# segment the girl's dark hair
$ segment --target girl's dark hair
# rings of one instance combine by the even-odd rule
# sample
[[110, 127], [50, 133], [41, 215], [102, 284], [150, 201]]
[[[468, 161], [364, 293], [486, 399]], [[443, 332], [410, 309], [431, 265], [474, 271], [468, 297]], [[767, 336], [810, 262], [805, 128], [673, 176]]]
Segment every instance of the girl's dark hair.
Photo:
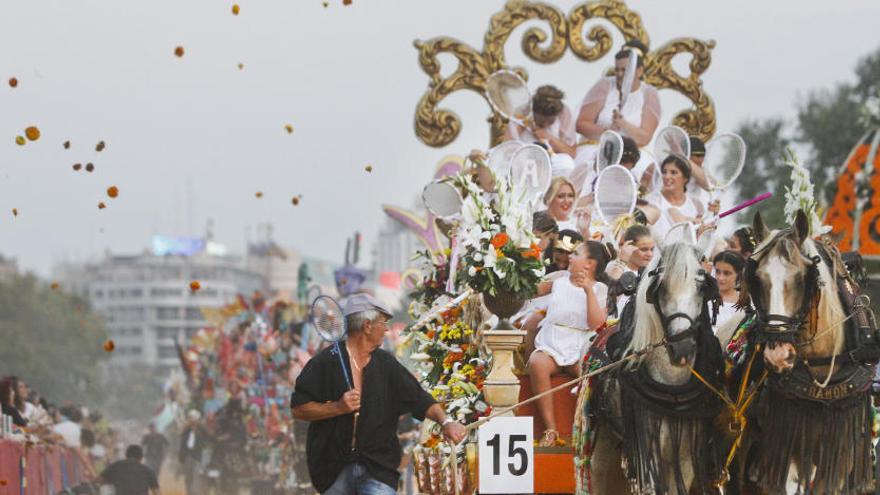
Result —
[[623, 240], [625, 242], [631, 241], [635, 242], [644, 237], [651, 237], [652, 234], [650, 228], [644, 225], [640, 224], [630, 226], [624, 233]]
[[640, 152], [636, 143], [632, 138], [628, 137], [623, 137], [623, 151], [621, 159], [621, 163], [631, 163], [635, 164], [639, 161], [640, 157]]
[[666, 165], [672, 163], [681, 172], [685, 179], [685, 183], [689, 181], [691, 177], [691, 170], [689, 164], [680, 157], [675, 155], [670, 155], [663, 160], [660, 169], [661, 173]]
[[[646, 215], [644, 211], [639, 208], [635, 208], [633, 212], [633, 220], [638, 224], [644, 226], [648, 225], [648, 220]], [[643, 200], [637, 200], [637, 204], [639, 204], [639, 201], [642, 201], [641, 206], [648, 203]]]
[[533, 213], [533, 220], [532, 231], [540, 233], [545, 233], [558, 232], [559, 228], [557, 222], [547, 210], [544, 210]]
[[555, 240], [549, 244], [545, 249], [543, 255], [547, 273], [551, 273], [557, 270], [554, 261], [553, 255], [556, 244], [566, 237], [570, 238], [572, 242], [583, 242], [583, 237], [576, 231], [569, 229], [563, 229], [558, 232]]
[[737, 282], [739, 279], [742, 274], [745, 262], [745, 258], [737, 252], [730, 250], [725, 250], [716, 255], [713, 260], [713, 265], [722, 262], [726, 263], [732, 266], [737, 274]]
[[613, 252], [602, 242], [591, 240], [585, 242], [588, 258], [596, 261], [595, 279], [600, 282], [608, 284], [608, 278], [605, 272], [605, 269], [608, 263], [613, 257]]
[[560, 114], [564, 107], [562, 101], [564, 98], [564, 93], [553, 85], [545, 85], [538, 88], [532, 100], [532, 108], [534, 113], [550, 117], [554, 117]]
[[753, 253], [756, 246], [753, 230], [751, 227], [743, 227], [733, 232], [733, 236], [737, 238], [742, 251], [743, 256], [748, 257]]
[[19, 397], [17, 388], [19, 379], [14, 375], [9, 375], [0, 380], [0, 401], [5, 405], [11, 391], [14, 392], [14, 400], [13, 404], [6, 404], [14, 407], [20, 411], [24, 410], [24, 398]]
[[649, 51], [648, 47], [645, 44], [638, 40], [629, 40], [624, 45], [615, 55], [615, 61], [629, 57], [632, 51], [640, 52], [638, 58], [638, 67], [644, 67], [644, 60]]

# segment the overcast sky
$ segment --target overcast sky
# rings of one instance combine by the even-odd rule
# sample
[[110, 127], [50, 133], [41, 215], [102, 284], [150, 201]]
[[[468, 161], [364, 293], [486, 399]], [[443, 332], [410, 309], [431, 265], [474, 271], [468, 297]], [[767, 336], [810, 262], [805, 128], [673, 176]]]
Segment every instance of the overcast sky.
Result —
[[[504, 6], [500, 0], [356, 0], [346, 8], [337, 0], [324, 9], [321, 0], [240, 0], [241, 14], [233, 17], [230, 2], [199, 0], [3, 0], [0, 36], [0, 253], [17, 258], [21, 267], [46, 275], [56, 261], [94, 259], [107, 250], [119, 253], [140, 252], [153, 234], [202, 234], [207, 217], [214, 218], [216, 239], [241, 253], [247, 226], [272, 221], [277, 241], [314, 256], [341, 261], [346, 236], [360, 228], [369, 247], [384, 219], [380, 204], [410, 205], [442, 156], [487, 145], [487, 104], [473, 93], [454, 95], [443, 105], [462, 116], [463, 133], [445, 149], [429, 148], [416, 139], [413, 129], [414, 108], [429, 81], [419, 66], [412, 40], [451, 35], [480, 50], [490, 16]], [[850, 79], [857, 59], [880, 46], [876, 28], [880, 2], [859, 0], [817, 1], [733, 1], [666, 0], [629, 2], [641, 14], [654, 48], [675, 37], [697, 37], [718, 42], [703, 85], [715, 100], [720, 130], [731, 129], [745, 117], [791, 116], [799, 94]], [[587, 65], [568, 53], [560, 63], [543, 67], [524, 58], [520, 49], [521, 27], [507, 45], [508, 62], [528, 68], [531, 86], [553, 82], [567, 92], [567, 102], [574, 107], [611, 60]], [[664, 124], [683, 106], [685, 99], [664, 90]], [[19, 147], [13, 139], [31, 124], [41, 128], [41, 140]], [[76, 162], [96, 164], [94, 173], [72, 171]], [[118, 199], [108, 199], [104, 190], [114, 185], [120, 190]], [[577, 2], [555, 2], [565, 13]], [[100, 139], [108, 145], [101, 154], [93, 149]], [[176, 45], [185, 47], [184, 58], [173, 56]], [[10, 76], [20, 81], [14, 90], [5, 83]], [[291, 205], [292, 196], [302, 194], [300, 206]], [[283, 130], [287, 122], [295, 126], [293, 135]]]

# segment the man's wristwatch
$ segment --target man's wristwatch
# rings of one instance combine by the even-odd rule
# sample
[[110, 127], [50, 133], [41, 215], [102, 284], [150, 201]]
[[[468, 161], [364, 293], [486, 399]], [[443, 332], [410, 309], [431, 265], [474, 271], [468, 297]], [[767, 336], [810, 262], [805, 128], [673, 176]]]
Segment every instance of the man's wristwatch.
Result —
[[441, 424], [441, 426], [445, 427], [447, 424], [454, 423], [455, 421], [455, 420], [448, 416], [447, 416]]

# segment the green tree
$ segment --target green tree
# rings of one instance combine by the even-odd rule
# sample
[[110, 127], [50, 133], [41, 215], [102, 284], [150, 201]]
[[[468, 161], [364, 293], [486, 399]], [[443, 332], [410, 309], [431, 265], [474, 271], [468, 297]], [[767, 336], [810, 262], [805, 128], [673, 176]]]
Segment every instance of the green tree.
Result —
[[830, 89], [813, 90], [798, 106], [796, 140], [808, 146], [811, 153], [803, 163], [811, 172], [820, 204], [828, 204], [832, 201], [835, 191], [837, 172], [856, 143], [868, 129], [870, 123], [864, 117], [864, 112], [871, 98], [876, 98], [880, 93], [880, 48], [859, 61], [855, 69], [856, 79], [855, 83], [841, 83]]
[[100, 363], [106, 356], [102, 346], [107, 334], [101, 318], [91, 310], [87, 301], [80, 297], [48, 286], [32, 275], [22, 275], [0, 282], [0, 333], [2, 340], [0, 347], [0, 375], [16, 374], [49, 400], [58, 402], [68, 400], [93, 405], [102, 399], [102, 385]]
[[[790, 168], [783, 165], [784, 152], [791, 144], [789, 139], [784, 135], [785, 123], [782, 118], [770, 118], [763, 120], [752, 119], [742, 123], [736, 131], [746, 143], [748, 150], [743, 172], [737, 180], [739, 200], [744, 201], [767, 192], [773, 192], [773, 197], [761, 203], [759, 207], [765, 221], [772, 226], [780, 226], [784, 224], [784, 186], [789, 184]], [[757, 207], [751, 207], [738, 214], [737, 219], [739, 223], [750, 224]]]

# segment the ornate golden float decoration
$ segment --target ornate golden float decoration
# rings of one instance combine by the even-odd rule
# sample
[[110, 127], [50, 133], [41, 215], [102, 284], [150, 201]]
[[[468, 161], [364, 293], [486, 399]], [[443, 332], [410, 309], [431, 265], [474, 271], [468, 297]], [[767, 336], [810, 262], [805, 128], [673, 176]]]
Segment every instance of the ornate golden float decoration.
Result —
[[[568, 48], [581, 60], [593, 63], [608, 54], [612, 48], [612, 34], [607, 27], [598, 24], [585, 31], [587, 21], [602, 19], [618, 29], [626, 40], [639, 40], [650, 48], [650, 40], [639, 15], [619, 0], [596, 0], [577, 5], [566, 15], [556, 7], [548, 4], [521, 0], [510, 0], [502, 11], [492, 16], [481, 52], [458, 40], [447, 37], [415, 42], [421, 67], [430, 78], [429, 87], [418, 103], [415, 116], [415, 131], [420, 140], [431, 147], [441, 147], [450, 144], [460, 133], [461, 121], [453, 111], [437, 107], [444, 98], [459, 90], [472, 90], [484, 97], [485, 81], [491, 73], [507, 67], [504, 48], [513, 30], [527, 21], [538, 20], [548, 23], [549, 32], [537, 26], [527, 29], [521, 41], [522, 50], [531, 60], [546, 64], [557, 62]], [[715, 42], [679, 37], [646, 54], [644, 81], [660, 89], [670, 89], [680, 93], [693, 102], [694, 107], [679, 112], [673, 119], [673, 124], [706, 141], [716, 132], [714, 103], [703, 90], [701, 76], [709, 67]], [[437, 56], [444, 53], [451, 54], [458, 60], [458, 68], [446, 79], [440, 75], [441, 66]], [[690, 73], [686, 78], [672, 67], [672, 59], [679, 54], [691, 54]], [[490, 117], [492, 144], [499, 142], [506, 121], [494, 112]], [[528, 80], [525, 68], [511, 68]]]

